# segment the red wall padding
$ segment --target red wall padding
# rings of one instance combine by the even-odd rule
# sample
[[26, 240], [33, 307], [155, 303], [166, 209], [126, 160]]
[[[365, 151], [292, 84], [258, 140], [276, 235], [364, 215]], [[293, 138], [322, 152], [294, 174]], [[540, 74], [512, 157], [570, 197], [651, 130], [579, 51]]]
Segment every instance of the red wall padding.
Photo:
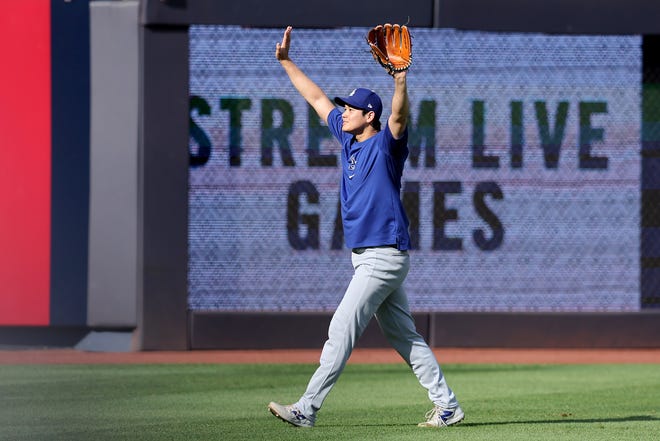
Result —
[[50, 0], [32, 0], [15, 2], [4, 2], [0, 22], [0, 159], [0, 325], [47, 325], [49, 321], [51, 191], [51, 85]]

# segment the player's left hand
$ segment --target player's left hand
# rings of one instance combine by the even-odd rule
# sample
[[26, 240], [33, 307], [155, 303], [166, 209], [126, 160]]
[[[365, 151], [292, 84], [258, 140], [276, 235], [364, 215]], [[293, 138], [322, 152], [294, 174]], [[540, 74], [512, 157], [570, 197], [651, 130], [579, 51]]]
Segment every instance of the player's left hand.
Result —
[[366, 39], [374, 58], [391, 76], [397, 72], [406, 71], [412, 65], [412, 42], [408, 27], [404, 25], [386, 23], [386, 24], [376, 26], [368, 31]]

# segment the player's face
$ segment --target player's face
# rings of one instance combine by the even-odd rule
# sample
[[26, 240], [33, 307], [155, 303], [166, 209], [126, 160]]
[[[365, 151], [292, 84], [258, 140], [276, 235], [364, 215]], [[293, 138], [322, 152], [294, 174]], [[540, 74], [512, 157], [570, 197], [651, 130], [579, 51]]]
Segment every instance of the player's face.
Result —
[[368, 112], [364, 114], [363, 110], [354, 108], [346, 105], [342, 116], [342, 131], [353, 134], [360, 133], [368, 126], [373, 118], [374, 114], [373, 112]]

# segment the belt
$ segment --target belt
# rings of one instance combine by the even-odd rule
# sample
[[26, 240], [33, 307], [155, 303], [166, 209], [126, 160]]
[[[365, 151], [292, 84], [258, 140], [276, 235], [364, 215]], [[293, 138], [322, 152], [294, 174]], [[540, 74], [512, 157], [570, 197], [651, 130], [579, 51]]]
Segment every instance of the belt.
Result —
[[372, 246], [366, 247], [354, 248], [353, 247], [352, 252], [356, 254], [361, 254], [366, 250], [372, 248], [393, 248], [398, 249], [398, 246], [395, 244], [388, 244], [390, 245]]

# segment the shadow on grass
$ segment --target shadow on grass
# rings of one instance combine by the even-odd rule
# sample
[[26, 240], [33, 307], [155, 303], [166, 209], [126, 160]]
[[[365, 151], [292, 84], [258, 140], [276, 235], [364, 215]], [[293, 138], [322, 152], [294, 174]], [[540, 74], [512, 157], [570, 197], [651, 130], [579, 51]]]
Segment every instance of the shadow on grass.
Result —
[[[660, 421], [660, 418], [648, 415], [641, 415], [637, 416], [632, 416], [617, 418], [596, 418], [584, 419], [566, 418], [551, 420], [531, 420], [509, 421], [481, 422], [472, 423], [470, 422], [462, 422], [454, 427], [469, 427], [490, 426], [520, 424], [563, 424], [586, 423], [606, 423], [629, 422]], [[367, 427], [371, 426], [376, 427], [409, 427], [410, 424], [401, 423], [393, 424], [366, 424], [362, 423], [360, 424], [322, 424], [326, 427]]]
[[568, 417], [552, 420], [531, 420], [509, 421], [485, 422], [472, 423], [468, 422], [464, 422], [459, 425], [463, 426], [470, 426], [474, 427], [479, 426], [507, 425], [514, 424], [541, 424], [592, 423], [606, 423], [629, 422], [656, 421], [660, 421], [660, 418], [648, 415], [639, 415], [635, 416], [631, 416], [618, 418], [597, 418], [579, 419]]

